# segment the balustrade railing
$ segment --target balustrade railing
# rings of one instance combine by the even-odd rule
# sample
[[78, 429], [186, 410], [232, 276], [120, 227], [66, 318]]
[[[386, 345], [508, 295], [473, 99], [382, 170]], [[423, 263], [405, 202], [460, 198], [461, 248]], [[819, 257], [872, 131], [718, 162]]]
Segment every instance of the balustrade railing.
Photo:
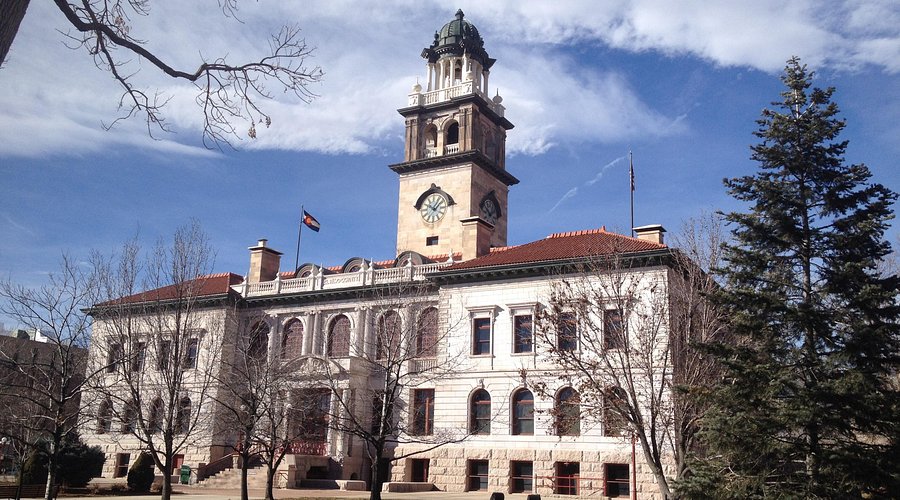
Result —
[[288, 453], [294, 454], [316, 456], [325, 456], [327, 453], [327, 442], [314, 441], [296, 440], [288, 444]]
[[424, 280], [426, 274], [437, 271], [453, 262], [446, 262], [378, 269], [364, 268], [359, 271], [326, 275], [322, 274], [315, 274], [309, 277], [285, 279], [277, 278], [271, 281], [248, 284], [232, 285], [234, 290], [246, 297], [254, 297], [328, 289], [336, 289]]

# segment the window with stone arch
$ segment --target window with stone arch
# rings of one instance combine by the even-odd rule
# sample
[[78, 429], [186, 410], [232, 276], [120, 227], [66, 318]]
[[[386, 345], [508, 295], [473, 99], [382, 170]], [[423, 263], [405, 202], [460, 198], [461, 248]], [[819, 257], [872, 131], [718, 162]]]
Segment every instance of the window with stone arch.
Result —
[[384, 360], [392, 353], [397, 354], [400, 348], [400, 342], [402, 335], [400, 315], [395, 311], [391, 310], [386, 312], [379, 317], [376, 328], [376, 360]]
[[458, 144], [459, 142], [459, 125], [455, 120], [446, 128], [446, 139], [445, 144], [449, 145]]
[[470, 401], [470, 423], [469, 430], [472, 434], [481, 435], [489, 435], [491, 432], [491, 398], [489, 393], [484, 389], [479, 389], [472, 394]]
[[303, 340], [303, 335], [304, 331], [302, 322], [295, 318], [288, 321], [284, 326], [281, 345], [281, 357], [284, 359], [291, 359], [299, 357], [301, 355]]
[[512, 399], [512, 435], [534, 435], [534, 397], [530, 390], [522, 388], [515, 392]]
[[102, 434], [110, 432], [112, 424], [112, 404], [111, 400], [107, 399], [101, 402], [98, 412], [97, 425], [97, 433]]
[[578, 393], [573, 387], [565, 387], [557, 393], [554, 406], [555, 428], [557, 435], [562, 436], [576, 436], [580, 435], [580, 398]]
[[333, 319], [328, 330], [327, 347], [327, 356], [334, 358], [349, 357], [350, 343], [350, 336], [351, 324], [349, 318], [342, 314]]
[[267, 354], [269, 338], [270, 328], [264, 321], [258, 321], [251, 327], [250, 332], [247, 354], [249, 358], [256, 360], [265, 359]]
[[152, 402], [149, 410], [148, 427], [148, 431], [151, 433], [158, 433], [162, 431], [162, 424], [164, 413], [164, 403], [160, 397], [156, 397]]
[[416, 338], [416, 353], [417, 357], [431, 358], [436, 357], [437, 350], [438, 314], [437, 308], [429, 307], [420, 314], [417, 321]]
[[437, 128], [434, 124], [430, 124], [426, 126], [424, 132], [425, 146], [429, 148], [434, 148], [437, 144]]
[[189, 432], [191, 425], [191, 407], [192, 403], [189, 397], [184, 397], [179, 400], [175, 418], [175, 429], [176, 434], [186, 434]]

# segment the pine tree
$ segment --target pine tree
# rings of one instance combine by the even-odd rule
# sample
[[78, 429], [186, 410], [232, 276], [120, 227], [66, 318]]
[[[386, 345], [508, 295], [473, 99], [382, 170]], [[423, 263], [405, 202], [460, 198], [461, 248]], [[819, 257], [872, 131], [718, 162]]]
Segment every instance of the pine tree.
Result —
[[848, 142], [837, 138], [845, 125], [831, 99], [834, 89], [809, 88], [814, 75], [794, 57], [788, 61], [782, 80], [786, 87], [773, 110], [764, 109], [756, 135], [762, 142], [752, 147], [752, 159], [760, 164], [756, 174], [724, 181], [731, 195], [750, 206], [749, 212], [726, 214], [732, 226], [734, 244], [726, 248], [725, 286], [719, 298], [729, 311], [734, 335], [733, 343], [713, 348], [727, 370], [723, 383], [713, 396], [714, 405], [705, 422], [710, 460], [699, 466], [694, 484], [717, 488], [702, 495], [727, 498], [900, 498], [897, 371], [900, 342], [900, 283], [897, 276], [881, 277], [876, 265], [891, 249], [884, 237], [896, 194], [873, 181], [866, 165], [845, 165], [843, 156]]

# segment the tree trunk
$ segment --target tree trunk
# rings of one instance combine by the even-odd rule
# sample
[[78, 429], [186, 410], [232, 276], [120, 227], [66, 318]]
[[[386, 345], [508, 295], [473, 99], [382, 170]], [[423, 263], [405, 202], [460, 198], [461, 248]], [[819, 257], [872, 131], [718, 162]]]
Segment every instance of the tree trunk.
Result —
[[15, 500], [21, 500], [22, 480], [24, 465], [24, 460], [18, 460], [19, 464], [18, 466], [17, 479], [17, 485], [15, 497]]
[[[60, 446], [59, 442], [50, 442], [50, 450], [48, 460], [48, 469], [47, 482], [44, 496], [45, 500], [53, 500], [54, 496], [54, 488], [57, 476], [58, 460], [59, 451], [61, 446]], [[61, 438], [57, 439], [55, 436], [53, 441], [61, 441]]]
[[381, 477], [381, 464], [383, 452], [376, 450], [375, 457], [372, 462], [371, 469], [372, 476], [370, 483], [371, 484], [369, 500], [381, 500], [381, 492], [383, 484]]
[[241, 458], [241, 500], [248, 500], [249, 496], [248, 491], [248, 460], [243, 455]]
[[167, 462], [163, 468], [163, 479], [161, 491], [161, 500], [170, 500], [171, 496], [172, 489], [171, 476], [172, 475], [171, 462], [167, 460]]
[[30, 0], [3, 0], [0, 4], [0, 63], [5, 62], [7, 54], [15, 38], [21, 22], [25, 15]]
[[267, 469], [267, 477], [265, 495], [265, 500], [274, 500], [274, 496], [273, 492], [274, 486], [274, 477], [277, 471], [275, 467], [269, 466]]

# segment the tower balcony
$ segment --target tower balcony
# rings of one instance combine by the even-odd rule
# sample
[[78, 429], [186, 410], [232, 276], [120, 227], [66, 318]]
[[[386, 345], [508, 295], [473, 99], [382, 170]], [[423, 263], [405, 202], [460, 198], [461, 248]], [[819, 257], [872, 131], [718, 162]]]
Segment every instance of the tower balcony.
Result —
[[[428, 106], [451, 101], [452, 99], [471, 95], [476, 95], [482, 98], [495, 113], [500, 117], [504, 117], [505, 108], [502, 104], [491, 99], [480, 90], [471, 79], [464, 81], [459, 81], [453, 86], [425, 92], [420, 91], [409, 94], [409, 98], [408, 107], [415, 107]], [[416, 89], [420, 89], [417, 84]]]

